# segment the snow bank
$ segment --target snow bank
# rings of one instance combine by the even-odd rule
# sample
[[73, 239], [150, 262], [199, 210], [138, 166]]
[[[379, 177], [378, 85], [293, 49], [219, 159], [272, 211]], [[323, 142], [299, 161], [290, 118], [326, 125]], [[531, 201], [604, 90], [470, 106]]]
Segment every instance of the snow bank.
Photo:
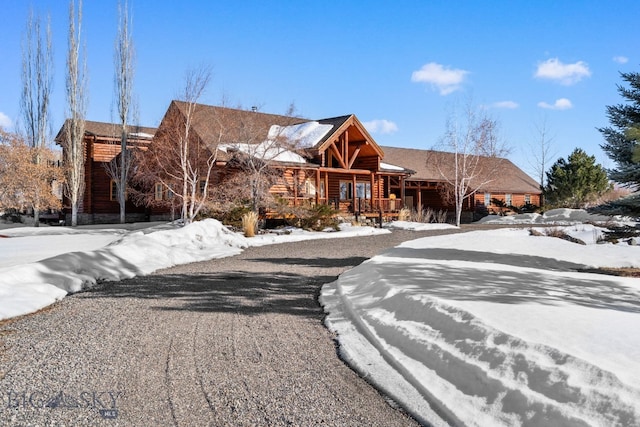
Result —
[[62, 298], [69, 292], [77, 292], [102, 280], [117, 280], [150, 273], [158, 269], [180, 264], [206, 260], [234, 255], [246, 247], [314, 239], [339, 238], [387, 233], [391, 231], [367, 227], [353, 227], [342, 224], [340, 232], [310, 232], [293, 228], [279, 234], [274, 233], [248, 239], [230, 231], [217, 221], [209, 219], [181, 227], [161, 222], [148, 228], [141, 228], [149, 223], [111, 226], [120, 228], [98, 229], [84, 226], [75, 228], [59, 227], [22, 227], [2, 230], [2, 234], [12, 238], [0, 238], [0, 319], [7, 318], [34, 312]]
[[567, 225], [588, 222], [600, 222], [605, 223], [609, 222], [620, 223], [625, 223], [634, 222], [633, 219], [620, 216], [611, 216], [592, 214], [582, 209], [574, 209], [562, 208], [546, 211], [543, 215], [536, 213], [529, 213], [503, 216], [493, 215], [489, 215], [479, 220], [478, 223], [491, 224], [544, 224]]
[[640, 329], [640, 280], [575, 272], [583, 266], [640, 265], [640, 254], [635, 247], [610, 245], [579, 245], [555, 238], [529, 236], [527, 230], [493, 230], [426, 238], [407, 242], [341, 275], [337, 281], [322, 288], [321, 301], [327, 312], [326, 324], [339, 335], [341, 354], [363, 375], [399, 401], [422, 422], [438, 425], [499, 426], [552, 425], [632, 426], [640, 424], [640, 335], [628, 332]]
[[[0, 269], [0, 319], [36, 311], [62, 298], [69, 292], [77, 292], [93, 285], [100, 280], [118, 280], [148, 274], [158, 269], [189, 262], [193, 262], [234, 255], [248, 246], [245, 238], [230, 231], [219, 222], [211, 218], [178, 229], [154, 232], [146, 234], [141, 231], [129, 233], [108, 245], [96, 250], [84, 252], [69, 252], [39, 261]], [[13, 239], [2, 239], [9, 242]]]
[[274, 230], [264, 234], [258, 235], [247, 240], [248, 246], [261, 246], [289, 242], [296, 242], [306, 240], [328, 239], [385, 234], [391, 233], [391, 231], [386, 229], [382, 229], [366, 226], [352, 226], [347, 223], [339, 224], [339, 232], [330, 229], [323, 232], [312, 232], [293, 227], [289, 227], [278, 230]]

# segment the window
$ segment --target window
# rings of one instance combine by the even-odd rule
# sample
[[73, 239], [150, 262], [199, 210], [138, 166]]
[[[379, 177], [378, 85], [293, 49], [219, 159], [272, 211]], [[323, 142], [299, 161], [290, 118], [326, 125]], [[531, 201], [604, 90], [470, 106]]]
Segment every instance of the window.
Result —
[[110, 183], [110, 200], [112, 201], [116, 201], [118, 198], [117, 184], [115, 180], [111, 180]]
[[[111, 180], [110, 183], [110, 200], [113, 201], [118, 201], [118, 191], [117, 184], [115, 180]], [[128, 198], [128, 193], [125, 189], [125, 200], [129, 199]]]
[[163, 186], [161, 183], [156, 183], [154, 187], [154, 199], [157, 201], [163, 200], [163, 195], [164, 191]]
[[307, 179], [305, 182], [305, 194], [308, 196], [315, 196], [316, 194], [316, 188], [312, 180], [311, 179]]
[[356, 197], [359, 198], [365, 198], [370, 199], [371, 197], [371, 186], [369, 182], [363, 183], [365, 182], [359, 182], [357, 183], [356, 184]]
[[341, 181], [340, 184], [340, 200], [350, 200], [353, 198], [352, 193], [353, 195], [352, 182], [348, 181]]
[[325, 183], [326, 182], [322, 181], [320, 183], [320, 196], [321, 198], [325, 198]]
[[484, 205], [488, 207], [491, 203], [491, 193], [484, 192]]
[[531, 195], [529, 194], [525, 194], [524, 196], [524, 200], [525, 204], [531, 204]]
[[505, 202], [506, 206], [512, 206], [512, 194], [506, 194], [505, 197]]

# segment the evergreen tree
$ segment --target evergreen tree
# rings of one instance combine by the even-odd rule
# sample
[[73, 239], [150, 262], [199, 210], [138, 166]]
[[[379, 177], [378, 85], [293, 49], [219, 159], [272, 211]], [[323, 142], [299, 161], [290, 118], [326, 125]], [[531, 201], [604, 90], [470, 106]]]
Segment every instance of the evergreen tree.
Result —
[[611, 189], [605, 169], [600, 165], [595, 165], [595, 156], [588, 156], [582, 149], [576, 148], [566, 160], [562, 158], [558, 159], [547, 173], [547, 184], [544, 188], [545, 202], [551, 206], [575, 208], [583, 208]]
[[640, 126], [640, 73], [621, 73], [622, 79], [627, 83], [628, 87], [618, 85], [618, 92], [628, 103], [608, 106], [607, 113], [611, 126], [597, 129], [603, 134], [606, 142], [600, 146], [610, 158], [617, 164], [617, 168], [608, 171], [611, 179], [625, 185], [640, 185], [640, 134], [638, 130]]

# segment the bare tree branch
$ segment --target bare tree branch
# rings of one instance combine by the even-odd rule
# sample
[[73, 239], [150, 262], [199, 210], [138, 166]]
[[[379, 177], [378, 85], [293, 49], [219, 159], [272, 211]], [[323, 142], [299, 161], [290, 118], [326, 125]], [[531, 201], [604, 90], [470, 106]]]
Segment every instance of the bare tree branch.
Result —
[[132, 96], [134, 69], [134, 53], [133, 42], [130, 30], [131, 21], [129, 17], [129, 10], [127, 0], [124, 4], [118, 3], [119, 17], [118, 35], [116, 41], [114, 61], [115, 69], [115, 99], [119, 120], [121, 140], [119, 160], [113, 162], [107, 169], [108, 173], [114, 173], [111, 177], [115, 182], [118, 194], [118, 200], [120, 207], [120, 223], [124, 223], [126, 219], [126, 194], [132, 157], [128, 151], [127, 141], [132, 110]]
[[[50, 19], [48, 18], [44, 36], [42, 32], [40, 18], [34, 15], [31, 9], [27, 21], [26, 34], [22, 44], [22, 82], [21, 107], [25, 137], [28, 144], [35, 149], [30, 153], [34, 156], [32, 160], [34, 164], [39, 164], [42, 160], [40, 156], [49, 143], [49, 130], [50, 98], [52, 89], [53, 73], [53, 65], [51, 41]], [[39, 226], [39, 213], [40, 205], [37, 192], [33, 203], [35, 226]]]
[[[64, 164], [66, 177], [65, 184], [65, 192], [71, 204], [72, 212], [71, 226], [77, 226], [79, 206], [85, 187], [85, 176], [84, 171], [86, 154], [84, 142], [85, 122], [87, 104], [86, 81], [86, 55], [83, 42], [81, 38], [82, 30], [82, 0], [78, 4], [77, 20], [76, 16], [74, 0], [70, 0], [69, 7], [69, 28], [66, 85], [67, 107], [67, 117], [63, 139]], [[82, 53], [82, 60], [79, 59]]]
[[445, 134], [440, 142], [440, 149], [453, 153], [453, 165], [446, 156], [432, 156], [427, 160], [433, 163], [445, 183], [443, 187], [446, 197], [450, 198], [454, 203], [456, 211], [456, 225], [460, 226], [461, 216], [465, 200], [472, 198], [476, 192], [494, 180], [495, 174], [499, 167], [501, 159], [508, 154], [509, 150], [499, 136], [497, 121], [487, 116], [485, 111], [474, 107], [469, 102], [465, 108], [463, 119], [455, 110], [447, 119]]
[[530, 144], [530, 163], [536, 176], [538, 179], [541, 191], [546, 186], [546, 173], [552, 158], [557, 155], [557, 151], [553, 149], [552, 144], [555, 138], [550, 132], [546, 116], [538, 123], [534, 124], [537, 135], [537, 141]]
[[[139, 194], [139, 199], [148, 205], [180, 206], [181, 217], [186, 224], [194, 220], [207, 202], [210, 191], [213, 169], [217, 159], [219, 138], [205, 141], [194, 130], [205, 119], [202, 115], [201, 106], [198, 102], [211, 80], [211, 72], [209, 67], [202, 66], [187, 71], [180, 103], [172, 103], [149, 149], [145, 152], [140, 151], [137, 162], [138, 168], [135, 178], [142, 188], [147, 190]], [[161, 186], [162, 194], [158, 194], [157, 186]]]

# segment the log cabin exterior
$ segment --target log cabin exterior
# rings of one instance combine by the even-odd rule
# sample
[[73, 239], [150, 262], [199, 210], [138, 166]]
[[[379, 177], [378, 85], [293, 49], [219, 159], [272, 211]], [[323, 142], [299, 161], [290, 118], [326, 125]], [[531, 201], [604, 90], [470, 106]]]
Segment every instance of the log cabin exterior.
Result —
[[[269, 194], [281, 201], [286, 201], [290, 206], [328, 204], [341, 212], [359, 215], [391, 215], [401, 208], [400, 192], [401, 182], [408, 174], [403, 168], [385, 165], [382, 160], [384, 153], [354, 114], [318, 120], [303, 119], [251, 111], [204, 105], [198, 105], [198, 120], [193, 121], [194, 134], [209, 146], [220, 151], [217, 160], [219, 169], [214, 182], [223, 187], [227, 178], [239, 171], [234, 166], [234, 157], [255, 155], [259, 146], [284, 138], [277, 145], [276, 152], [263, 160], [269, 162], [269, 168], [279, 170], [278, 178], [270, 183]], [[164, 132], [163, 123], [173, 122], [168, 118], [176, 114], [186, 114], [187, 104], [174, 100], [158, 129], [158, 135]], [[274, 215], [266, 205], [265, 215]]]
[[[452, 210], [454, 206], [443, 197], [442, 191], [446, 176], [453, 176], [454, 153], [407, 148], [387, 147], [382, 147], [385, 154], [384, 160], [390, 163], [401, 165], [412, 171], [412, 175], [404, 180], [403, 198], [406, 206], [414, 209], [430, 207], [435, 210]], [[463, 210], [467, 212], [501, 213], [505, 206], [521, 207], [527, 205], [540, 206], [542, 195], [539, 184], [509, 160], [504, 158], [490, 157], [478, 157], [480, 166], [490, 178], [484, 179], [485, 183], [471, 183], [471, 188], [477, 188], [476, 192], [465, 201]], [[496, 205], [495, 200], [501, 202]]]
[[[117, 223], [119, 219], [119, 205], [115, 191], [115, 187], [104, 166], [119, 155], [121, 150], [119, 124], [91, 121], [85, 121], [84, 147], [85, 151], [85, 165], [84, 169], [85, 185], [83, 196], [79, 202], [78, 224], [107, 223]], [[156, 128], [132, 126], [128, 135], [128, 145], [130, 149], [138, 148], [143, 149], [148, 145], [156, 132]], [[128, 222], [149, 220], [154, 214], [165, 218], [166, 210], [154, 212], [127, 199], [126, 206], [126, 214]], [[63, 211], [69, 224], [70, 222], [71, 209], [68, 198], [63, 196]], [[66, 122], [55, 137], [56, 144], [62, 145]]]
[[[330, 205], [344, 215], [382, 216], [393, 219], [403, 207], [453, 211], [453, 205], [442, 198], [443, 177], [440, 169], [433, 165], [453, 164], [455, 154], [436, 151], [379, 146], [354, 114], [316, 120], [312, 120], [238, 109], [197, 104], [198, 119], [191, 121], [192, 135], [218, 154], [212, 177], [215, 195], [225, 191], [228, 180], [242, 172], [237, 166], [243, 156], [256, 155], [251, 149], [279, 139], [277, 153], [268, 160], [270, 169], [278, 172], [270, 176], [268, 193], [280, 203], [284, 202], [291, 206]], [[115, 124], [87, 121], [85, 132], [85, 188], [79, 211], [79, 223], [117, 222], [120, 209], [104, 165], [120, 154], [119, 128]], [[495, 177], [480, 188], [465, 204], [464, 210], [469, 213], [481, 209], [491, 212], [493, 199], [502, 200], [505, 205], [540, 205], [541, 192], [536, 182], [507, 159], [483, 158], [483, 162], [498, 162], [492, 166]], [[158, 128], [141, 127], [131, 128], [129, 147], [145, 150], [153, 143], [166, 143], [167, 138], [161, 138], [174, 118], [186, 115], [187, 103], [173, 100]], [[127, 201], [127, 221], [170, 219], [170, 208], [161, 206], [147, 207]], [[266, 204], [263, 211], [266, 216], [276, 215], [272, 207]], [[64, 129], [64, 125], [55, 139], [60, 144]]]

